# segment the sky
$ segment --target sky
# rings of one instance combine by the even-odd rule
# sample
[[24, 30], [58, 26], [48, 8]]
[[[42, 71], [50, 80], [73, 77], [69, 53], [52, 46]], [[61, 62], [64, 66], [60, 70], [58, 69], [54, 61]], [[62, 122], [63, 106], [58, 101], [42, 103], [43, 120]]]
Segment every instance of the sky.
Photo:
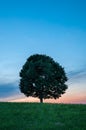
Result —
[[2, 1], [0, 0], [0, 101], [35, 101], [35, 99], [29, 98], [27, 99], [24, 95], [20, 93], [19, 88], [19, 73], [23, 65], [26, 61], [26, 60], [29, 56], [37, 53], [41, 54], [45, 54], [50, 56], [64, 67], [69, 80], [68, 79], [67, 85], [68, 83], [68, 89], [64, 95], [59, 99], [55, 101], [53, 99], [52, 102], [71, 103], [86, 103], [86, 80], [85, 82], [86, 76], [86, 1], [84, 0], [28, 0], [14, 0], [16, 1], [8, 0], [4, 0]]

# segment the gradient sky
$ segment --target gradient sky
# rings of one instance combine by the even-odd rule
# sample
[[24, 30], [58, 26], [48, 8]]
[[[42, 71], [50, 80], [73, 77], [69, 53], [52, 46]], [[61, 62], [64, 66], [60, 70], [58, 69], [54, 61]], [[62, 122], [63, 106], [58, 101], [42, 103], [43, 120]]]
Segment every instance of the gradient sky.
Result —
[[70, 80], [66, 83], [70, 86], [69, 87], [67, 91], [58, 102], [81, 103], [86, 103], [86, 80], [85, 82], [86, 76], [86, 1], [84, 0], [20, 0], [14, 0], [16, 1], [8, 0], [4, 0], [0, 1], [0, 62], [0, 101], [6, 101], [12, 99], [12, 98], [17, 100], [18, 99], [23, 98], [23, 93], [22, 95], [19, 91], [18, 85], [19, 81], [19, 70], [20, 72], [22, 66], [30, 55], [37, 53], [44, 54], [51, 56], [54, 60], [58, 62], [64, 67], [69, 79]]

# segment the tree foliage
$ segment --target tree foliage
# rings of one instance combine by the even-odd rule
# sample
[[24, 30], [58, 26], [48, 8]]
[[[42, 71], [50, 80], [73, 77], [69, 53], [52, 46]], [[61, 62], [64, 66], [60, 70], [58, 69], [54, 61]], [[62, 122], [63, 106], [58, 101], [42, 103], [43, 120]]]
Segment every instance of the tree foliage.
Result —
[[67, 89], [67, 85], [65, 83], [67, 80], [66, 74], [65, 73], [64, 68], [60, 67], [62, 66], [58, 64], [60, 63], [55, 62], [51, 57], [44, 55], [40, 54], [36, 54], [31, 56], [27, 59], [27, 60], [25, 64], [23, 66], [20, 72], [20, 91], [26, 95], [28, 98], [28, 96], [37, 97], [40, 99], [40, 102], [43, 102], [43, 99], [49, 98], [53, 98], [55, 99], [61, 97], [62, 94], [64, 94], [66, 89]]

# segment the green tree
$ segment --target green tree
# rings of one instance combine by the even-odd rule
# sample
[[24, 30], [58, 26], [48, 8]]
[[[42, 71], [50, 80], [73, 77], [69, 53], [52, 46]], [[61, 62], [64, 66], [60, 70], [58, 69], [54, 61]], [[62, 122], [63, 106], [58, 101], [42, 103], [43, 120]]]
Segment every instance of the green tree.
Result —
[[60, 63], [55, 62], [51, 57], [44, 55], [39, 54], [35, 54], [35, 55], [30, 56], [27, 60], [25, 64], [23, 66], [20, 72], [20, 82], [19, 87], [20, 85], [20, 91], [23, 93], [28, 97], [28, 96], [37, 97], [39, 98], [41, 103], [43, 102], [43, 99], [52, 98], [56, 99], [57, 98], [61, 97], [62, 94], [64, 94], [66, 89], [67, 89], [67, 85], [65, 83], [67, 80], [66, 74], [65, 73], [64, 68], [63, 68], [58, 64]]

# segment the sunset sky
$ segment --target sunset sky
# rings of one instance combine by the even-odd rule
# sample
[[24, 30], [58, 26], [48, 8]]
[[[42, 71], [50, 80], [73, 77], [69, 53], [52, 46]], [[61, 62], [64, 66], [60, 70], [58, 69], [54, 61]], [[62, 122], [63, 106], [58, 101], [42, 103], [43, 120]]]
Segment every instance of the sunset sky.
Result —
[[38, 101], [37, 99], [29, 98], [24, 97], [24, 95], [20, 93], [18, 83], [19, 85], [19, 72], [21, 69], [27, 58], [31, 55], [36, 53], [49, 55], [50, 56], [64, 67], [68, 77], [68, 89], [64, 95], [58, 100], [48, 100], [49, 102], [74, 103], [86, 103], [86, 0], [20, 0], [14, 0], [16, 1], [8, 0], [4, 0], [0, 1], [0, 101]]

